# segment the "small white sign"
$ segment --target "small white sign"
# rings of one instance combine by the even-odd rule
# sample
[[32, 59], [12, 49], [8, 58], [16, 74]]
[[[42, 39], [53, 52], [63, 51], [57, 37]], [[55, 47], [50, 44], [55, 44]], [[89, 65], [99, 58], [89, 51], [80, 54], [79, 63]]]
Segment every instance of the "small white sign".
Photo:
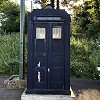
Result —
[[97, 67], [97, 70], [100, 71], [100, 67]]

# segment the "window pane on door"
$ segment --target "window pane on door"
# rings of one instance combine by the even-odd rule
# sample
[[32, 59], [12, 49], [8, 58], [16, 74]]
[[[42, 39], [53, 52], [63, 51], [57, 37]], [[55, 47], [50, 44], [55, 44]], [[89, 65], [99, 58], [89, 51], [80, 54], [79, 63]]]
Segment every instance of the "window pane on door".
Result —
[[36, 39], [45, 39], [45, 28], [43, 28], [37, 27], [36, 30]]
[[53, 27], [52, 30], [52, 38], [55, 39], [61, 39], [61, 31], [62, 31], [60, 26], [55, 26], [57, 27]]

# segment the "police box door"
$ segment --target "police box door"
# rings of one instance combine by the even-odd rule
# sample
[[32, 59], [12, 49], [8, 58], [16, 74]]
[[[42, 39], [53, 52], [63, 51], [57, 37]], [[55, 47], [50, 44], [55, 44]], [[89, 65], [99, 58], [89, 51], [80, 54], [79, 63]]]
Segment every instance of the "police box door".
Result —
[[34, 40], [35, 44], [33, 48], [34, 50], [34, 58], [35, 58], [33, 63], [34, 67], [33, 66], [34, 74], [34, 88], [37, 89], [64, 89], [64, 43], [63, 28], [63, 23], [61, 22], [55, 22], [45, 23], [41, 22], [38, 22], [34, 23], [34, 35], [35, 39]]

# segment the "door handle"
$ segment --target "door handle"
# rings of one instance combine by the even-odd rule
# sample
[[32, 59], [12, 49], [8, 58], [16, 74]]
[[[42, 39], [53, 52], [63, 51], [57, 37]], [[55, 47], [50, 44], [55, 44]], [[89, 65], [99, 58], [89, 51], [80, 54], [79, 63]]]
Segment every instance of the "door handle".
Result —
[[50, 68], [48, 68], [48, 72], [50, 72]]

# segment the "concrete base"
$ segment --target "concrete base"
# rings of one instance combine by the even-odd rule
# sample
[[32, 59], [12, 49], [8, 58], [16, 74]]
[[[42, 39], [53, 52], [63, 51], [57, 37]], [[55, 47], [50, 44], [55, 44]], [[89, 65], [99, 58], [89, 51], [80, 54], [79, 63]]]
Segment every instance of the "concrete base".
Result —
[[10, 78], [4, 81], [4, 87], [7, 89], [17, 89], [20, 88], [18, 89], [22, 88], [26, 88], [26, 80], [20, 80], [18, 76], [19, 75], [12, 75]]
[[73, 96], [72, 98], [71, 95], [54, 95], [50, 94], [52, 95], [48, 95], [34, 94], [27, 94], [26, 95], [25, 90], [21, 96], [21, 100], [75, 100]]

